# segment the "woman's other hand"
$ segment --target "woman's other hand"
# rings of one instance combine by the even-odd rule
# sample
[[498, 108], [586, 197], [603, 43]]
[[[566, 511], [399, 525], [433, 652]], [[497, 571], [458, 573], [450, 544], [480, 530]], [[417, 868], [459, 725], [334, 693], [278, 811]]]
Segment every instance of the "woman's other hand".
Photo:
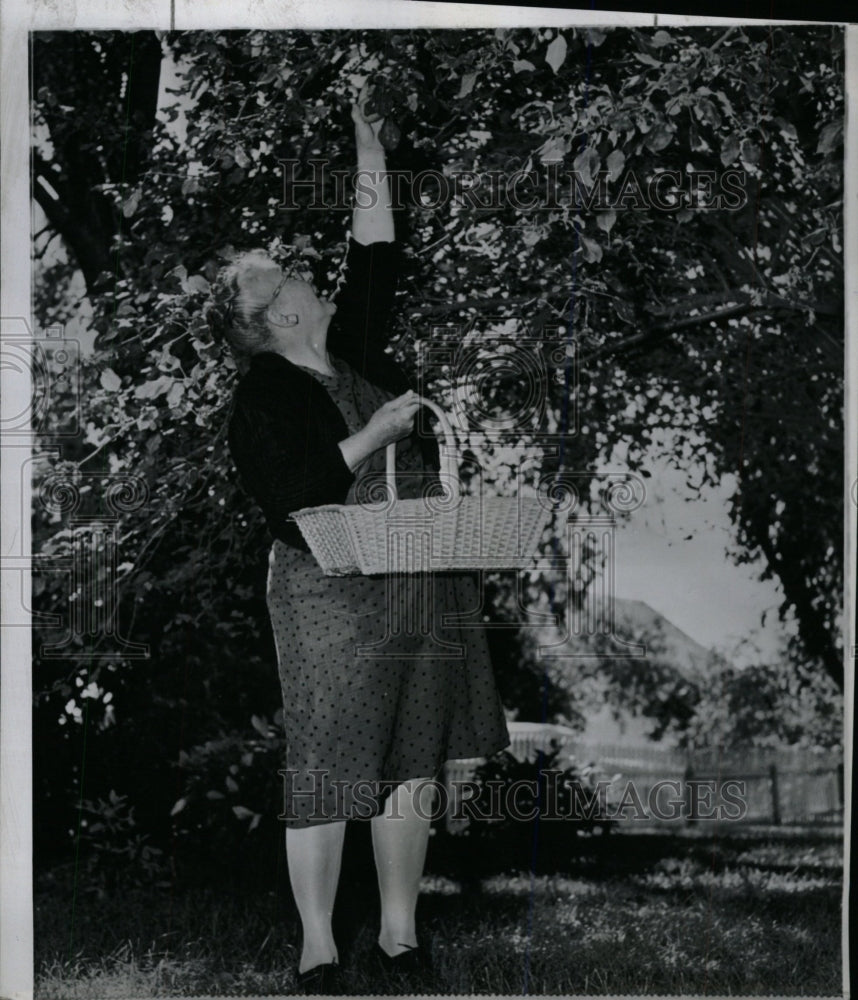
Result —
[[377, 450], [406, 436], [411, 432], [415, 413], [423, 403], [421, 397], [411, 389], [404, 394], [384, 404], [373, 413], [366, 425], [354, 434], [338, 443], [348, 468], [354, 471], [364, 459]]
[[378, 442], [376, 448], [384, 447], [401, 439], [411, 433], [415, 414], [422, 404], [420, 396], [411, 389], [404, 394], [389, 401], [375, 411], [365, 427], [372, 440]]

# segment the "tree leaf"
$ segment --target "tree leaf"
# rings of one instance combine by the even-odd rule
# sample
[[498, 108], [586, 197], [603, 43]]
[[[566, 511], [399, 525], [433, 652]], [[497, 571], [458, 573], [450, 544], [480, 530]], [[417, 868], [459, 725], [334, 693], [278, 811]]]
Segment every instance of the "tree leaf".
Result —
[[131, 217], [138, 209], [140, 203], [142, 192], [138, 187], [124, 203], [122, 208], [123, 216], [127, 218]]
[[755, 165], [760, 162], [761, 152], [760, 146], [751, 140], [746, 138], [741, 142], [741, 156], [742, 160], [749, 164]]
[[740, 145], [738, 138], [731, 133], [723, 142], [721, 147], [720, 158], [723, 165], [727, 166], [734, 162], [739, 155]]
[[147, 381], [136, 387], [134, 394], [135, 398], [140, 399], [152, 399], [169, 390], [175, 380], [171, 376], [163, 375], [156, 379]]
[[797, 129], [793, 123], [781, 117], [775, 117], [773, 120], [780, 130], [782, 135], [796, 140], [798, 137]]
[[536, 152], [541, 162], [546, 163], [557, 162], [561, 161], [569, 150], [570, 146], [569, 140], [561, 136], [556, 136], [550, 138], [543, 143]]
[[119, 391], [122, 386], [121, 380], [117, 374], [110, 368], [106, 368], [101, 372], [100, 379], [100, 383], [105, 390], [112, 391]]
[[598, 213], [596, 217], [597, 226], [608, 234], [616, 221], [616, 212], [612, 209], [606, 210], [608, 211]]
[[178, 799], [172, 808], [169, 816], [174, 816], [183, 811], [187, 804], [187, 799], [183, 797]]
[[625, 154], [620, 150], [615, 148], [608, 156], [605, 162], [609, 172], [609, 180], [613, 181], [620, 177], [625, 165]]
[[255, 815], [253, 811], [241, 805], [232, 806], [232, 810], [236, 817], [241, 820], [251, 818]]
[[615, 309], [620, 319], [627, 323], [632, 323], [635, 319], [635, 310], [631, 303], [622, 298], [615, 299]]
[[534, 64], [528, 60], [524, 59], [518, 59], [513, 62], [513, 71], [516, 73], [527, 71], [535, 71], [536, 68]]
[[672, 131], [663, 124], [659, 123], [652, 128], [647, 135], [645, 142], [646, 147], [654, 152], [660, 151], [668, 146], [672, 139], [673, 135]]
[[834, 150], [839, 144], [842, 138], [843, 128], [843, 123], [841, 121], [827, 123], [821, 130], [816, 151], [819, 154], [825, 154]]
[[563, 35], [559, 33], [548, 45], [545, 56], [545, 60], [556, 74], [566, 58], [567, 50], [567, 44]]
[[653, 67], [660, 67], [664, 64], [654, 57], [647, 53], [634, 53], [634, 58], [643, 63]]
[[185, 387], [183, 382], [176, 380], [168, 391], [166, 399], [167, 405], [171, 408], [176, 408], [184, 395]]
[[598, 152], [594, 147], [589, 146], [578, 155], [573, 162], [573, 170], [580, 175], [584, 182], [588, 187], [592, 185], [595, 176], [598, 171], [600, 160]]
[[601, 245], [596, 241], [582, 235], [580, 235], [580, 242], [583, 250], [585, 261], [593, 263], [601, 261], [603, 254]]
[[713, 102], [707, 98], [698, 101], [694, 108], [695, 112], [700, 120], [716, 128], [720, 126], [721, 118]]
[[658, 30], [649, 41], [654, 48], [660, 48], [671, 43], [673, 41], [671, 34], [664, 30]]
[[206, 278], [200, 274], [193, 274], [186, 279], [183, 283], [183, 289], [190, 293], [197, 293], [208, 294], [210, 290], [210, 284]]
[[733, 106], [726, 94], [720, 90], [714, 93], [714, 95], [718, 100], [721, 105], [722, 110], [725, 116], [729, 118], [734, 117], [734, 111]]
[[477, 76], [476, 72], [464, 73], [461, 79], [460, 88], [457, 97], [460, 98], [467, 96], [473, 90]]

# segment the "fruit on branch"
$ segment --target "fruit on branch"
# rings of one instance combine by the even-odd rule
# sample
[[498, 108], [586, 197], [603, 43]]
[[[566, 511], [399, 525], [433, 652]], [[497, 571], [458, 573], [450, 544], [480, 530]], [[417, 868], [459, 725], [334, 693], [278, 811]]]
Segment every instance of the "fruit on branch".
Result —
[[401, 131], [397, 123], [392, 118], [387, 118], [384, 122], [379, 132], [379, 139], [384, 148], [389, 151], [397, 148], [401, 138]]

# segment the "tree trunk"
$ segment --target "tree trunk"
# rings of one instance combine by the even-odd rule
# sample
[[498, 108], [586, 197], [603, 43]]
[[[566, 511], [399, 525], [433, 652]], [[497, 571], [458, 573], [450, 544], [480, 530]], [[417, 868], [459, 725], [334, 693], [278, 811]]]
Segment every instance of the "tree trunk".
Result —
[[[111, 249], [122, 222], [111, 199], [96, 188], [103, 183], [134, 185], [149, 161], [156, 117], [162, 49], [155, 32], [141, 31], [108, 40], [98, 33], [72, 33], [60, 43], [55, 36], [36, 36], [34, 47], [34, 92], [50, 91], [51, 101], [40, 101], [54, 151], [50, 162], [35, 148], [33, 158], [33, 196], [74, 257], [83, 274], [90, 295], [98, 290], [99, 277], [105, 273], [119, 278], [122, 266]], [[120, 141], [96, 150], [91, 108], [83, 106], [79, 94], [89, 86], [103, 95], [108, 121], [111, 105], [117, 109], [116, 120], [109, 123], [121, 136]], [[53, 51], [60, 44], [72, 47], [61, 59], [52, 59]], [[77, 72], [60, 74], [53, 64], [68, 68], [70, 61]]]

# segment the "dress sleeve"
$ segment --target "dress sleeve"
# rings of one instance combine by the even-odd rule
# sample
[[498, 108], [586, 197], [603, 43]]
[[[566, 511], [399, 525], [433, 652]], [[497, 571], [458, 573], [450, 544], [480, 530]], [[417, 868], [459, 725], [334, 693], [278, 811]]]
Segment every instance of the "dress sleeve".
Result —
[[273, 533], [278, 535], [291, 512], [304, 507], [344, 502], [354, 478], [337, 443], [338, 431], [312, 416], [308, 409], [304, 414], [296, 412], [291, 420], [285, 420], [246, 396], [236, 396], [228, 428], [228, 444], [243, 486], [260, 506]]
[[343, 273], [332, 301], [336, 303], [337, 309], [328, 331], [328, 344], [335, 350], [340, 340], [348, 339], [352, 351], [361, 348], [382, 351], [389, 337], [389, 324], [399, 275], [400, 245], [396, 242], [377, 241], [368, 245], [362, 245], [349, 237]]

